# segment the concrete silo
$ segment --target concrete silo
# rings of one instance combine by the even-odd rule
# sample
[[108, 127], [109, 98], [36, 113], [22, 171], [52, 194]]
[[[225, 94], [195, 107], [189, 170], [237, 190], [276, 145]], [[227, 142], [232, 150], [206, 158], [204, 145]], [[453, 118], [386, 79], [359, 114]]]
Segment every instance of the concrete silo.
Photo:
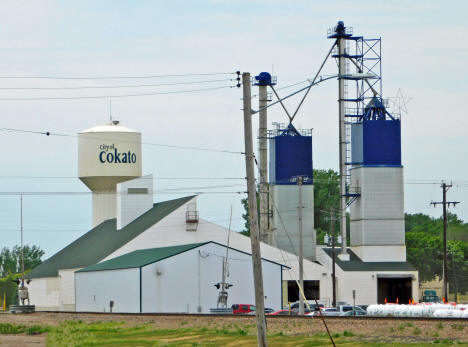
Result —
[[351, 125], [353, 167], [350, 171], [351, 175], [350, 189], [359, 190], [359, 198], [350, 205], [350, 243], [354, 251], [363, 261], [374, 262], [390, 261], [401, 262], [406, 261], [403, 178], [403, 167], [401, 163], [401, 125], [400, 120], [390, 115], [383, 105], [380, 98], [374, 97], [364, 109], [364, 114], [361, 120]]
[[93, 192], [93, 227], [99, 224], [104, 220], [112, 218], [116, 218], [116, 184], [142, 176], [141, 144], [141, 133], [140, 133], [119, 125], [118, 121], [114, 121], [109, 124], [97, 126], [83, 131], [78, 134], [78, 176], [83, 183]]
[[[301, 190], [302, 199], [303, 253], [304, 257], [314, 261], [316, 257], [316, 236], [314, 228], [314, 196], [312, 150], [312, 137], [311, 130], [298, 130], [290, 123], [287, 128], [274, 130], [269, 132], [270, 142], [270, 192], [272, 197], [270, 203], [272, 214], [270, 227], [273, 238], [271, 244], [290, 253], [298, 254], [299, 246], [299, 190]], [[297, 180], [299, 176], [303, 178], [302, 186], [298, 187]]]

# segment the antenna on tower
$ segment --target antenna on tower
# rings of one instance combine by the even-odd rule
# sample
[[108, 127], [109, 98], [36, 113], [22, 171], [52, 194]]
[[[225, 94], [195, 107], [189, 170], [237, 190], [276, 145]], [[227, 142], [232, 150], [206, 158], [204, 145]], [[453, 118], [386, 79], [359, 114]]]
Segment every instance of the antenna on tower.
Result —
[[112, 100], [113, 99], [109, 98], [109, 116], [111, 125], [113, 123], [112, 112]]

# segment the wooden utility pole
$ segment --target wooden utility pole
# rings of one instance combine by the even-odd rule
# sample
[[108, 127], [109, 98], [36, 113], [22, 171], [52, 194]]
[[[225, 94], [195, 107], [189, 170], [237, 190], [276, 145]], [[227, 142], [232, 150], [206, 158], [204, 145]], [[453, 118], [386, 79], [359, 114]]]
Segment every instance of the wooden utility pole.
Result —
[[247, 177], [248, 201], [250, 224], [250, 233], [252, 253], [252, 259], [254, 279], [256, 312], [257, 332], [258, 347], [267, 347], [266, 326], [264, 303], [263, 277], [262, 272], [260, 244], [259, 243], [259, 229], [257, 209], [256, 189], [254, 171], [254, 155], [253, 150], [252, 127], [251, 93], [250, 80], [250, 73], [242, 73], [243, 95], [244, 130], [245, 142], [246, 173]]
[[458, 202], [452, 201], [446, 201], [446, 194], [448, 189], [452, 187], [452, 184], [449, 185], [445, 183], [442, 183], [441, 187], [443, 191], [443, 202], [430, 202], [434, 207], [439, 204], [443, 204], [443, 297], [445, 302], [448, 302], [448, 288], [447, 283], [448, 283], [447, 279], [448, 275], [447, 266], [447, 211], [447, 205], [453, 204], [454, 207]]
[[24, 255], [23, 236], [23, 197], [21, 194], [20, 199], [20, 222], [21, 242], [21, 271], [22, 275], [21, 278], [24, 283]]
[[335, 230], [334, 221], [335, 223], [334, 214], [334, 209], [332, 206], [330, 209], [330, 231], [332, 243], [332, 292], [333, 290], [332, 297], [332, 307], [336, 307], [336, 275], [335, 268], [336, 264], [335, 255]]

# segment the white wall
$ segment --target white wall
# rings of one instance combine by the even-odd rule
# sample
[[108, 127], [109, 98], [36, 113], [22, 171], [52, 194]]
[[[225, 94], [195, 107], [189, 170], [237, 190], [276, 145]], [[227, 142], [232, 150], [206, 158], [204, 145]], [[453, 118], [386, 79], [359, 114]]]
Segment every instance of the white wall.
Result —
[[[228, 233], [227, 229], [207, 221], [200, 218], [196, 232], [186, 230], [185, 215], [188, 204], [193, 202], [197, 198], [194, 198], [167, 216], [162, 220], [102, 260], [104, 261], [140, 249], [159, 247], [171, 246], [183, 244], [213, 241], [223, 244], [227, 244]], [[283, 280], [298, 279], [298, 257], [294, 254], [282, 251], [275, 247], [261, 242], [261, 256], [266, 259], [283, 264], [291, 268], [291, 270], [285, 270], [283, 274]], [[318, 280], [322, 281], [322, 273], [327, 271], [323, 266], [314, 262], [308, 260], [304, 260], [304, 280]], [[251, 243], [250, 238], [236, 232], [231, 231], [230, 236], [230, 247], [249, 253], [251, 253]]]
[[139, 268], [135, 269], [130, 269], [108, 270], [89, 272], [75, 272], [76, 299], [76, 311], [109, 312], [109, 302], [114, 301], [113, 312], [139, 312], [140, 301], [140, 275]]
[[46, 278], [33, 278], [28, 287], [29, 295], [31, 304], [36, 306], [36, 311], [56, 310], [60, 310], [59, 293], [59, 277], [48, 277]]
[[[226, 254], [226, 247], [211, 243], [141, 268], [142, 274], [143, 312], [189, 312], [194, 313], [198, 312], [209, 313], [210, 308], [215, 308], [217, 304], [218, 292], [214, 285], [222, 280], [222, 261]], [[241, 304], [255, 304], [252, 264], [250, 255], [233, 250], [229, 250], [229, 276], [227, 282], [235, 285], [228, 290], [228, 306], [236, 303]], [[262, 261], [265, 301], [265, 306], [275, 309], [281, 309], [281, 266], [267, 261]]]
[[[117, 229], [121, 229], [141, 215], [153, 207], [153, 175], [148, 175], [134, 179], [121, 183], [117, 184], [117, 200], [116, 204], [117, 216]], [[129, 188], [147, 189], [145, 194], [133, 194], [128, 192]]]
[[116, 190], [109, 190], [107, 191], [93, 191], [92, 195], [93, 199], [93, 227], [97, 226], [106, 220], [116, 217]]
[[385, 246], [355, 246], [351, 247], [355, 254], [362, 260], [368, 262], [395, 261], [393, 262], [406, 262], [406, 246], [402, 245], [387, 245]]
[[377, 304], [377, 275], [396, 275], [396, 276], [404, 274], [409, 276], [413, 275], [415, 277], [412, 281], [412, 296], [415, 301], [419, 300], [417, 271], [343, 271], [337, 266], [338, 285], [337, 288], [337, 301], [344, 301], [351, 304], [353, 303], [352, 290], [356, 289], [356, 305], [367, 304]]
[[397, 252], [389, 251], [376, 255], [371, 249], [367, 250], [366, 246], [405, 246], [404, 210], [403, 167], [358, 167], [351, 170], [351, 187], [360, 189], [360, 196], [350, 206], [350, 245], [362, 247], [358, 250], [362, 261], [406, 261], [406, 252]]
[[[273, 245], [288, 252], [298, 254], [299, 244], [298, 200], [299, 192], [298, 186], [294, 185], [272, 185], [270, 189], [272, 197], [270, 201], [273, 216], [271, 220], [273, 237], [272, 242]], [[316, 257], [315, 247], [316, 243], [316, 234], [314, 228], [314, 185], [302, 185], [302, 200], [303, 210], [302, 208], [304, 257], [314, 261]]]
[[75, 281], [74, 272], [80, 268], [73, 269], [59, 270], [58, 275], [59, 273], [59, 302], [60, 310], [67, 311], [75, 311]]
[[[415, 301], [417, 301], [419, 297], [418, 290], [418, 271], [343, 271], [337, 264], [336, 268], [337, 286], [337, 301], [343, 301], [351, 304], [353, 302], [352, 293], [352, 289], [356, 290], [356, 305], [367, 304], [377, 304], [377, 274], [383, 274], [388, 275], [392, 274], [397, 275], [405, 274], [414, 276], [414, 280], [412, 282], [412, 295]], [[332, 262], [331, 257], [326, 254], [320, 247], [317, 253], [318, 260], [328, 268], [331, 275]]]

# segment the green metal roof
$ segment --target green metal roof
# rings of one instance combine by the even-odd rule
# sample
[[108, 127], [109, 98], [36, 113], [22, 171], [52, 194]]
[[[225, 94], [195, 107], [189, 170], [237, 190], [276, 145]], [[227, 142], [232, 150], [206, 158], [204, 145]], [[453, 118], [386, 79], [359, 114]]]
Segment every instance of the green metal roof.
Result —
[[133, 268], [137, 268], [151, 264], [201, 246], [211, 242], [205, 242], [199, 243], [164, 247], [139, 250], [134, 251], [117, 257], [100, 263], [95, 264], [80, 270], [76, 272], [85, 272], [107, 270], [111, 270]]
[[[364, 262], [350, 249], [346, 250], [350, 256], [350, 261], [342, 261], [336, 255], [336, 263], [342, 270], [347, 271], [416, 271], [413, 265], [408, 262]], [[332, 248], [323, 248], [323, 249], [327, 255], [332, 256]], [[335, 249], [335, 254], [338, 255], [339, 251], [339, 247]]]
[[116, 220], [115, 218], [104, 221], [60, 251], [36, 267], [25, 276], [29, 278], [56, 277], [59, 269], [69, 269], [86, 267], [97, 263], [124, 245], [161, 220], [169, 214], [193, 198], [194, 196], [181, 198], [167, 201], [154, 204], [152, 208], [120, 230], [116, 230]]
[[[79, 270], [76, 272], [85, 272], [107, 270], [111, 270], [142, 267], [176, 255], [201, 246], [210, 243], [216, 244], [225, 247], [227, 246], [214, 241], [207, 241], [205, 242], [172, 246], [156, 248], [137, 250], [103, 262], [95, 264]], [[289, 268], [289, 267], [279, 263], [263, 258], [262, 260], [278, 265], [285, 268]], [[246, 254], [250, 256], [251, 254], [234, 248], [228, 247], [229, 249]]]

